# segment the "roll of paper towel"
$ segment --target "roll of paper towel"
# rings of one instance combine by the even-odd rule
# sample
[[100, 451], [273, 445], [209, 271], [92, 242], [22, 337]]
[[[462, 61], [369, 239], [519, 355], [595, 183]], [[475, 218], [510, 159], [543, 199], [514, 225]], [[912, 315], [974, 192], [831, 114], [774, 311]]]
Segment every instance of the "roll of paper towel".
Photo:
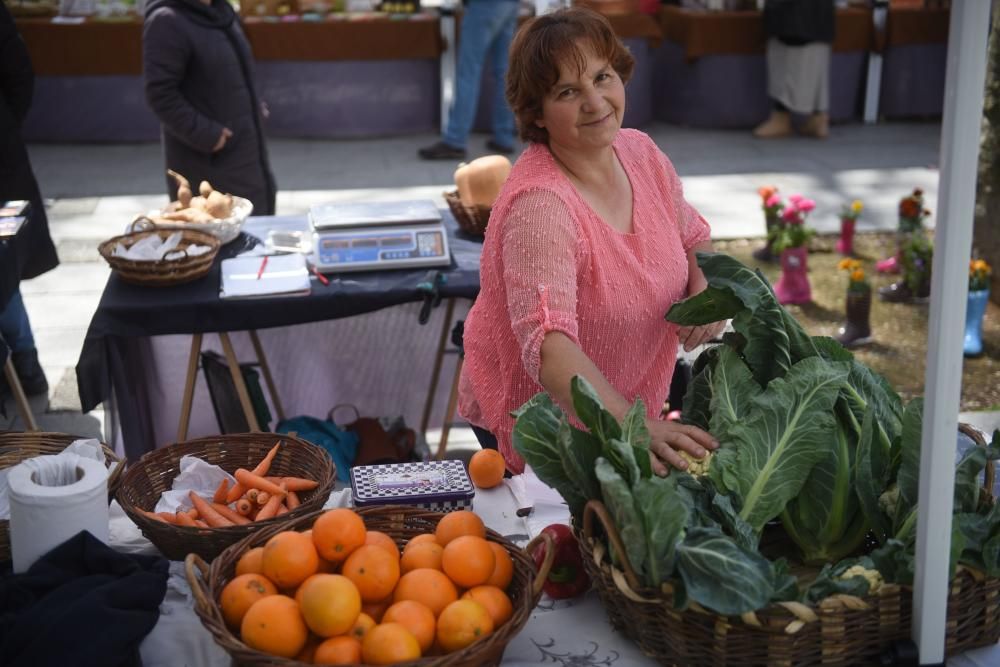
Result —
[[15, 573], [24, 572], [42, 555], [81, 531], [86, 530], [106, 544], [109, 540], [109, 513], [107, 495], [107, 468], [96, 460], [65, 453], [57, 456], [40, 456], [24, 461], [8, 471], [10, 513], [10, 534], [13, 569]]

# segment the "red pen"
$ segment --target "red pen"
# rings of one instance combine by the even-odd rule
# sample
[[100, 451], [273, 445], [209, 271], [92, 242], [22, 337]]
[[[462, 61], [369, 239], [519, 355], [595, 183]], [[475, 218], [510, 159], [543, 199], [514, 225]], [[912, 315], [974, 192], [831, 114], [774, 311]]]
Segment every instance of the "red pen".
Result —
[[320, 281], [324, 285], [329, 285], [329, 281], [322, 273], [317, 270], [315, 266], [312, 266], [312, 271], [314, 274]]
[[257, 280], [260, 280], [264, 272], [268, 262], [268, 255], [264, 255], [256, 277]]

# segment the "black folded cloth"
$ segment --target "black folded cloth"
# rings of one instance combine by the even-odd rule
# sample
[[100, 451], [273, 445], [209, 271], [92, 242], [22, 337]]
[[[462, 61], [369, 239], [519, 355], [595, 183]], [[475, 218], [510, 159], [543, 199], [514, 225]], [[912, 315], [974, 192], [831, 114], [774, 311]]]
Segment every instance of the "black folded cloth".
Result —
[[82, 531], [43, 556], [24, 573], [7, 575], [0, 579], [0, 665], [11, 667], [73, 666], [78, 667], [141, 667], [139, 644], [157, 623], [168, 576], [168, 561], [162, 558], [118, 553], [87, 532]]

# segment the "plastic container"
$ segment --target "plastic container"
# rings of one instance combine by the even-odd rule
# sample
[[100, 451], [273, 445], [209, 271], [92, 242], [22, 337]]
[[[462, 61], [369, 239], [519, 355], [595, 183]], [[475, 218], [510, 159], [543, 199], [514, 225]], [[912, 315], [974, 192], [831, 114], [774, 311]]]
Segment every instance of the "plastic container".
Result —
[[457, 460], [359, 466], [351, 468], [351, 484], [355, 506], [359, 508], [380, 505], [398, 504], [445, 512], [472, 508], [475, 491], [462, 462]]

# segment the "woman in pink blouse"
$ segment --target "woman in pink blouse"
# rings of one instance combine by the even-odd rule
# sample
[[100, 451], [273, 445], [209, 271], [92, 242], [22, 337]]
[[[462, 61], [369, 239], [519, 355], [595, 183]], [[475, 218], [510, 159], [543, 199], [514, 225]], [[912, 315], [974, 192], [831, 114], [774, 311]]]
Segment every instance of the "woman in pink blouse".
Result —
[[485, 447], [495, 439], [511, 473], [523, 472], [524, 462], [512, 446], [513, 417], [509, 414], [542, 389], [572, 415], [571, 377], [582, 374], [596, 389], [607, 408], [621, 419], [637, 396], [647, 405], [654, 471], [666, 475], [666, 466], [687, 467], [675, 449], [700, 457], [718, 445], [711, 436], [698, 428], [658, 419], [668, 391], [679, 343], [689, 350], [718, 335], [723, 323], [681, 329], [663, 317], [672, 304], [705, 288], [706, 282], [695, 260], [695, 251], [711, 251], [709, 224], [683, 199], [682, 185], [671, 163], [645, 133], [621, 129], [625, 103], [624, 87], [635, 62], [601, 14], [575, 7], [539, 17], [523, 27], [512, 44], [506, 91], [523, 139], [531, 144], [519, 158], [494, 205], [482, 253], [481, 292], [466, 321], [464, 333], [465, 364], [460, 385], [460, 412], [474, 427]]

